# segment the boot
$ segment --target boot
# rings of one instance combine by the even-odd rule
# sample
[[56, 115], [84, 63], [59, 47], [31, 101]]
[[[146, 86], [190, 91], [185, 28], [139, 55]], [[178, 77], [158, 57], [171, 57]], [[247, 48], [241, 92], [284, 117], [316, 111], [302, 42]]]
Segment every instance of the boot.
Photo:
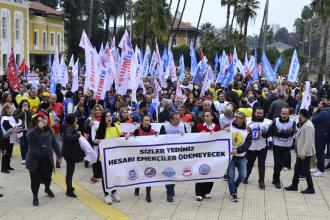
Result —
[[66, 194], [67, 196], [72, 198], [76, 198], [77, 196], [73, 191], [73, 189], [68, 189], [66, 192]]
[[146, 201], [149, 203], [151, 203], [152, 199], [151, 201], [151, 187], [146, 187]]
[[135, 194], [135, 196], [139, 196], [139, 188], [135, 188], [134, 196]]
[[34, 196], [33, 199], [33, 206], [39, 206], [39, 201], [37, 196]]

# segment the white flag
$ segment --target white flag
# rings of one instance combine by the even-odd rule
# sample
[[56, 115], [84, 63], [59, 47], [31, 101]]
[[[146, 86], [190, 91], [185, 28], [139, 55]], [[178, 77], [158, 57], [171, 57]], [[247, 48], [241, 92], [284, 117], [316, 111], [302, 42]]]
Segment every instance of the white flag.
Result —
[[73, 54], [72, 54], [68, 67], [73, 67], [75, 63], [74, 62], [74, 58]]
[[301, 104], [300, 109], [304, 109], [309, 110], [309, 106], [311, 105], [311, 93], [310, 82], [308, 81], [306, 81], [304, 95], [302, 99], [302, 103]]
[[79, 71], [78, 73], [79, 69], [79, 57], [78, 59], [74, 65], [72, 69], [72, 77], [73, 75], [72, 82], [72, 86], [71, 90], [72, 92], [76, 92], [78, 89], [78, 85]]
[[178, 98], [184, 98], [183, 95], [180, 83], [178, 82], [180, 81], [177, 81], [176, 90], [175, 98], [177, 99]]
[[295, 49], [294, 51], [291, 63], [289, 72], [288, 77], [288, 81], [293, 82], [297, 82], [297, 79], [299, 71], [300, 66], [297, 53]]
[[64, 55], [62, 55], [61, 58], [60, 67], [61, 73], [61, 77], [60, 82], [62, 86], [62, 87], [66, 87], [66, 85], [68, 82], [68, 76], [67, 67], [64, 60]]

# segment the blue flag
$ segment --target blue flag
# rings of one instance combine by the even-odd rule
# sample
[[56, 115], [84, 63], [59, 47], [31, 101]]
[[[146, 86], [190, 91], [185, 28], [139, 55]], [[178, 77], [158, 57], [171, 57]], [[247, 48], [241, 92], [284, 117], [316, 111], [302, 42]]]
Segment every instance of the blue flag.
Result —
[[184, 59], [183, 55], [180, 56], [179, 67], [179, 75], [180, 73], [179, 77], [179, 81], [182, 82], [183, 82], [183, 81], [185, 77], [185, 68]]
[[219, 58], [217, 53], [214, 59], [214, 72], [217, 72], [218, 65], [219, 63]]
[[164, 72], [166, 70], [169, 60], [168, 53], [165, 45], [162, 56], [163, 66]]
[[52, 65], [51, 58], [51, 54], [49, 52], [48, 61], [48, 65], [51, 70]]
[[197, 71], [193, 79], [193, 84], [201, 84], [204, 80], [204, 72], [207, 70], [208, 66], [208, 61], [206, 57], [204, 55], [202, 59], [198, 64], [197, 69]]
[[253, 75], [253, 80], [258, 80], [259, 76], [258, 71], [257, 56], [257, 51], [255, 48], [254, 60], [255, 58], [254, 62]]
[[235, 67], [234, 69], [234, 64], [232, 61], [229, 66], [226, 74], [223, 79], [222, 83], [221, 83], [223, 87], [227, 87], [232, 81], [234, 77]]
[[274, 68], [275, 77], [277, 74], [278, 69], [281, 67], [281, 66], [283, 62], [282, 57], [281, 55], [280, 55]]
[[276, 80], [275, 73], [274, 73], [270, 63], [264, 51], [263, 50], [262, 57], [262, 70], [265, 75], [267, 80], [271, 82], [276, 82]]
[[191, 76], [193, 76], [194, 77], [196, 73], [198, 68], [198, 64], [196, 55], [194, 47], [193, 42], [191, 42], [190, 49], [191, 65]]

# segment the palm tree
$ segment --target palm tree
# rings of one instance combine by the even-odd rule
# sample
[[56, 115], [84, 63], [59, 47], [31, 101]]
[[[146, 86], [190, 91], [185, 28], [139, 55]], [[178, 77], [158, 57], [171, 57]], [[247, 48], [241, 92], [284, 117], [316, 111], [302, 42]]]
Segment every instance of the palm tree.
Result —
[[238, 4], [240, 0], [231, 0], [232, 3], [231, 4], [233, 5], [234, 9], [231, 23], [230, 28], [230, 33], [232, 31], [234, 19], [236, 16]]
[[252, 19], [254, 20], [256, 18], [257, 14], [256, 10], [259, 9], [260, 2], [257, 0], [240, 0], [238, 5], [237, 8], [237, 12], [236, 16], [240, 18], [237, 19], [241, 22], [243, 22], [244, 28], [244, 36], [247, 37], [247, 32], [249, 20]]
[[181, 23], [182, 19], [185, 9], [187, 1], [188, 0], [185, 0], [184, 4], [180, 17], [176, 30], [174, 34], [174, 37], [172, 38], [176, 38], [177, 33]]
[[94, 4], [94, 0], [90, 0], [89, 5], [89, 9], [88, 24], [88, 32], [87, 34], [90, 39], [91, 37], [92, 30], [93, 18]]
[[134, 25], [134, 33], [141, 38], [142, 45], [146, 45], [147, 42], [150, 46], [155, 38], [155, 37], [159, 38], [164, 35], [167, 35], [172, 18], [171, 14], [170, 9], [167, 3], [166, 3], [164, 8], [164, 2], [157, 0], [139, 0], [135, 2], [134, 7], [134, 13], [133, 17], [135, 22]]
[[197, 33], [199, 28], [200, 22], [204, 7], [205, 1], [206, 0], [203, 0], [202, 7], [201, 8], [199, 17], [196, 29], [196, 33], [194, 37], [194, 47], [196, 47]]
[[318, 80], [317, 80], [319, 84], [323, 79], [323, 74], [321, 74], [326, 72], [326, 69], [330, 70], [330, 39], [329, 35], [330, 25], [330, 3], [326, 0], [313, 0], [311, 4], [311, 5], [313, 11], [319, 18], [320, 25], [325, 28], [321, 28], [321, 33], [319, 57], [319, 69]]
[[113, 34], [116, 35], [117, 21], [118, 17], [119, 17], [124, 14], [126, 6], [126, 0], [125, 1], [107, 0], [103, 0], [103, 8], [105, 20], [106, 27], [105, 28], [104, 40], [107, 41], [109, 37], [109, 26], [110, 18], [112, 17], [114, 20], [114, 25]]
[[226, 22], [226, 36], [228, 36], [229, 29], [229, 25], [230, 11], [231, 6], [232, 2], [232, 0], [221, 0], [221, 6], [227, 6]]
[[[172, 30], [174, 26], [174, 25], [177, 15], [180, 3], [181, 0], [178, 0], [177, 5], [175, 12], [175, 14], [172, 20], [171, 27]], [[168, 33], [167, 44], [169, 41], [171, 33]]]

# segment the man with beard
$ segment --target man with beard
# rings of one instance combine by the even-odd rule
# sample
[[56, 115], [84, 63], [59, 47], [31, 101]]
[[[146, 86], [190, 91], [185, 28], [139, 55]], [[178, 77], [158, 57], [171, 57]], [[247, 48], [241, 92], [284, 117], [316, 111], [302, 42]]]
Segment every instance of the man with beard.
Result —
[[247, 152], [247, 175], [243, 183], [246, 184], [248, 183], [248, 179], [250, 175], [256, 159], [258, 156], [258, 163], [259, 181], [258, 179], [260, 189], [264, 189], [265, 187], [264, 179], [265, 177], [265, 162], [267, 154], [266, 143], [266, 138], [262, 135], [265, 135], [268, 129], [268, 125], [264, 123], [264, 111], [261, 107], [257, 107], [254, 111], [253, 113], [252, 120], [248, 125], [247, 129], [252, 133], [252, 143], [248, 151]]
[[290, 157], [290, 149], [293, 144], [293, 137], [295, 133], [296, 129], [296, 122], [289, 118], [289, 107], [283, 107], [280, 113], [280, 117], [275, 118], [268, 132], [267, 137], [268, 135], [272, 136], [273, 142], [274, 165], [274, 169], [272, 185], [273, 183], [277, 189], [281, 189], [280, 174], [281, 170], [283, 169], [285, 160]]

